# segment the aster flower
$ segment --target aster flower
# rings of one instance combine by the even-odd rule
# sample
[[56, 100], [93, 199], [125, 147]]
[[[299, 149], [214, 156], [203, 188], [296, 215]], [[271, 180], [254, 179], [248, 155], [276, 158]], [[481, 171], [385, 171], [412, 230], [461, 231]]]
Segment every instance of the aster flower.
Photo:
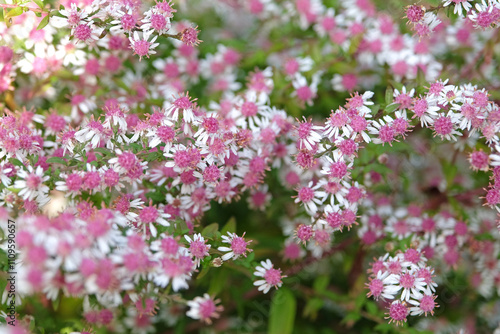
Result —
[[221, 305], [217, 306], [220, 301], [219, 299], [214, 300], [206, 293], [201, 297], [195, 297], [192, 301], [188, 301], [187, 304], [190, 308], [186, 315], [194, 319], [198, 319], [204, 322], [209, 325], [212, 323], [212, 318], [219, 318], [219, 313], [223, 311], [223, 307]]
[[166, 34], [171, 27], [170, 18], [166, 13], [163, 13], [154, 7], [146, 12], [145, 13], [145, 17], [142, 21], [141, 29], [144, 31], [150, 31], [160, 35]]
[[136, 54], [140, 57], [140, 61], [144, 57], [150, 57], [148, 56], [157, 52], [153, 50], [160, 44], [155, 42], [158, 36], [154, 36], [151, 40], [149, 40], [151, 36], [151, 32], [143, 32], [141, 37], [137, 31], [134, 31], [133, 37], [129, 37], [130, 42], [130, 46], [134, 52]]
[[282, 283], [281, 279], [286, 276], [282, 275], [281, 269], [275, 269], [271, 261], [268, 259], [265, 261], [261, 261], [260, 266], [256, 266], [256, 270], [253, 276], [262, 277], [263, 279], [255, 281], [253, 285], [258, 286], [258, 290], [263, 292], [265, 294], [274, 286], [276, 289], [281, 287]]
[[246, 253], [253, 251], [247, 248], [248, 244], [253, 240], [246, 241], [244, 238], [245, 233], [239, 238], [235, 233], [227, 232], [228, 236], [223, 235], [222, 237], [223, 243], [229, 244], [229, 247], [224, 246], [218, 247], [218, 250], [222, 252], [228, 252], [221, 257], [224, 262], [230, 259], [237, 260], [240, 256], [247, 257]]
[[203, 236], [199, 232], [198, 234], [194, 234], [192, 238], [186, 234], [184, 237], [189, 243], [189, 251], [194, 258], [195, 258], [194, 262], [197, 268], [200, 265], [201, 259], [209, 255], [209, 251], [212, 246], [206, 244], [207, 240], [205, 240]]
[[27, 166], [27, 170], [23, 169], [19, 170], [17, 174], [18, 180], [14, 183], [13, 187], [20, 190], [18, 194], [21, 197], [25, 200], [35, 200], [41, 205], [45, 205], [51, 199], [48, 197], [49, 187], [42, 183], [49, 180], [50, 176], [44, 176], [43, 168], [39, 166], [35, 169], [31, 166]]

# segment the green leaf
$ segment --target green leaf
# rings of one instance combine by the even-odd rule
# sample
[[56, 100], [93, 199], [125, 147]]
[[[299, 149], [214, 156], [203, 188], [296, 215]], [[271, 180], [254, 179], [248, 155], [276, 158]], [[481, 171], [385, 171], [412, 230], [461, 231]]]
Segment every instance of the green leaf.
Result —
[[8, 11], [6, 15], [4, 14], [5, 19], [13, 17], [18, 16], [24, 13], [23, 7], [17, 7]]
[[48, 158], [46, 162], [49, 163], [57, 163], [65, 165], [68, 163], [62, 158], [60, 157], [51, 157], [49, 158]]
[[209, 266], [205, 266], [197, 276], [196, 279], [200, 279], [204, 277], [208, 272], [210, 269], [210, 267]]
[[217, 223], [212, 223], [204, 228], [201, 233], [203, 237], [209, 237], [207, 238], [213, 237], [218, 230], [219, 227]]
[[324, 303], [322, 299], [318, 298], [312, 298], [310, 299], [309, 299], [304, 309], [303, 313], [305, 317], [309, 317], [312, 319], [310, 320], [315, 320], [317, 316], [318, 311], [323, 307]]
[[228, 277], [229, 272], [223, 268], [219, 268], [219, 270], [216, 270], [213, 279], [210, 280], [210, 285], [208, 291], [209, 295], [218, 295], [223, 289], [227, 289], [227, 285]]
[[351, 55], [352, 55], [357, 51], [360, 44], [363, 38], [363, 36], [362, 34], [358, 34], [351, 39], [351, 43], [349, 47], [348, 53]]
[[388, 87], [385, 93], [385, 101], [387, 105], [390, 105], [393, 101], [393, 89], [392, 87]]
[[154, 161], [159, 159], [160, 155], [158, 152], [153, 152], [149, 153], [146, 157], [145, 160], [149, 162]]
[[378, 308], [376, 303], [370, 300], [368, 300], [365, 305], [367, 312], [373, 315], [378, 315], [379, 311], [379, 308]]
[[34, 3], [41, 9], [45, 8], [44, 7], [43, 1], [41, 0], [33, 0]]
[[282, 288], [277, 291], [273, 297], [270, 309], [270, 316], [268, 330], [268, 334], [288, 334], [292, 333], [294, 326], [296, 311], [296, 299], [293, 293], [289, 289], [285, 288]]
[[341, 322], [344, 324], [348, 324], [348, 326], [351, 326], [358, 321], [361, 317], [361, 315], [357, 312], [350, 312], [343, 318]]
[[323, 276], [318, 276], [315, 280], [313, 284], [313, 288], [316, 292], [321, 294], [324, 290], [325, 291], [328, 286], [329, 282], [329, 276], [327, 275], [321, 275]]
[[108, 155], [112, 152], [108, 149], [104, 148], [100, 147], [101, 148], [94, 148], [93, 151], [96, 152], [102, 153], [104, 155]]
[[399, 106], [401, 104], [396, 103], [392, 103], [394, 104], [391, 104], [387, 106], [386, 105], [385, 112], [390, 113], [391, 113], [396, 110]]
[[417, 87], [424, 87], [427, 83], [425, 76], [425, 74], [423, 70], [419, 67], [417, 67], [417, 76], [416, 80], [417, 82]]
[[224, 226], [221, 231], [222, 236], [223, 235], [227, 234], [227, 232], [236, 233], [236, 220], [234, 216], [230, 218]]
[[20, 160], [13, 158], [11, 158], [10, 161], [12, 164], [18, 167], [24, 167], [24, 165]]
[[46, 15], [41, 21], [37, 28], [37, 30], [41, 30], [42, 29], [46, 26], [48, 25], [50, 17], [49, 15]]

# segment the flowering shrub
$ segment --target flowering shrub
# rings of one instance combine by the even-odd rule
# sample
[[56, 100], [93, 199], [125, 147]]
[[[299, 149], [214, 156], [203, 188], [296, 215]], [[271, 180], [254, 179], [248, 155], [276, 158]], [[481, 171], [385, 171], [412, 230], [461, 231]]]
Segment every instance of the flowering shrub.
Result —
[[500, 239], [497, 213], [500, 209], [500, 101], [499, 48], [500, 1], [444, 1], [403, 5], [400, 1], [245, 0], [163, 1], [150, 2], [118, 0], [80, 1], [20, 0], [4, 4], [0, 29], [0, 86], [3, 115], [0, 119], [0, 224], [4, 236], [0, 253], [5, 277], [1, 333], [45, 332], [50, 333], [184, 333], [201, 331], [233, 333], [428, 332], [500, 332]]

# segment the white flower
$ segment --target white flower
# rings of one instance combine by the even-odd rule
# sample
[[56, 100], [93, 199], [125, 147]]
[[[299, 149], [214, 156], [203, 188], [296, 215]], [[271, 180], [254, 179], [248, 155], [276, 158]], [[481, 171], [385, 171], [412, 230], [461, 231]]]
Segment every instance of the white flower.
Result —
[[44, 205], [50, 200], [48, 197], [49, 187], [42, 183], [49, 180], [50, 176], [44, 176], [43, 168], [40, 166], [38, 166], [35, 171], [32, 166], [27, 166], [27, 171], [23, 169], [17, 172], [17, 176], [23, 180], [18, 180], [14, 183], [13, 187], [20, 190], [18, 194], [21, 197], [25, 200], [36, 200], [40, 205]]
[[256, 271], [254, 272], [254, 276], [265, 278], [254, 282], [254, 286], [258, 286], [258, 290], [263, 292], [265, 295], [273, 286], [276, 288], [281, 287], [282, 283], [281, 278], [283, 277], [280, 269], [274, 269], [271, 261], [268, 259], [265, 261], [261, 261], [261, 265], [255, 267]]
[[222, 237], [223, 243], [228, 243], [231, 247], [222, 246], [217, 249], [222, 252], [228, 252], [221, 257], [223, 261], [227, 261], [227, 260], [231, 259], [235, 260], [242, 256], [246, 257], [246, 252], [252, 250], [247, 249], [247, 245], [252, 241], [246, 241], [244, 238], [244, 233], [242, 237], [238, 237], [235, 233], [227, 232], [228, 236], [223, 235]]
[[143, 32], [141, 37], [137, 31], [135, 31], [133, 37], [129, 37], [131, 47], [135, 54], [137, 54], [142, 60], [142, 57], [149, 57], [150, 54], [154, 54], [157, 52], [153, 50], [160, 44], [155, 42], [158, 36], [154, 36], [149, 42], [151, 36], [151, 32]]

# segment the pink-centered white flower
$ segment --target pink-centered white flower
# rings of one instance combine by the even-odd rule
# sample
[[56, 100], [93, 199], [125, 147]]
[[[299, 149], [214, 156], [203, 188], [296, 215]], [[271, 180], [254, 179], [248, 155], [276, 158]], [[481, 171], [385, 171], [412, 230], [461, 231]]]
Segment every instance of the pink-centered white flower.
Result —
[[138, 55], [140, 58], [145, 57], [149, 58], [149, 55], [157, 53], [153, 50], [160, 44], [155, 42], [158, 36], [155, 36], [150, 40], [152, 33], [148, 31], [149, 32], [142, 32], [142, 36], [135, 30], [133, 37], [129, 37], [130, 42], [130, 46], [134, 52], [134, 54]]
[[31, 166], [27, 166], [27, 170], [22, 169], [17, 172], [18, 180], [14, 183], [13, 188], [20, 189], [18, 195], [25, 200], [36, 200], [40, 205], [44, 205], [49, 202], [50, 198], [48, 197], [49, 187], [43, 183], [49, 180], [50, 176], [44, 176], [43, 168], [39, 166], [35, 169]]
[[263, 292], [265, 294], [274, 286], [277, 290], [282, 284], [282, 278], [287, 276], [282, 275], [282, 271], [279, 269], [275, 269], [271, 261], [268, 259], [265, 261], [261, 261], [260, 266], [256, 266], [256, 271], [254, 272], [254, 276], [260, 277], [264, 278], [254, 282], [254, 286], [258, 286], [258, 290]]
[[189, 243], [189, 251], [194, 258], [195, 258], [194, 262], [197, 268], [200, 264], [200, 261], [204, 258], [209, 255], [209, 251], [212, 246], [206, 244], [207, 240], [199, 233], [193, 235], [192, 238], [186, 234], [184, 237]]
[[310, 119], [309, 121], [304, 118], [303, 122], [298, 121], [299, 124], [296, 127], [296, 132], [298, 139], [298, 148], [301, 149], [313, 150], [314, 146], [321, 141], [322, 137], [319, 132], [323, 127], [314, 125]]
[[248, 244], [253, 240], [246, 241], [244, 238], [244, 234], [239, 238], [235, 233], [227, 232], [228, 236], [224, 235], [221, 237], [223, 241], [221, 242], [229, 244], [229, 247], [225, 246], [218, 247], [218, 250], [222, 252], [228, 252], [221, 257], [224, 262], [230, 259], [237, 260], [240, 256], [247, 257], [247, 252], [251, 252], [252, 250], [247, 248]]
[[186, 312], [186, 315], [194, 319], [198, 319], [208, 325], [212, 323], [212, 318], [219, 318], [219, 313], [223, 311], [223, 307], [221, 305], [217, 306], [220, 301], [219, 299], [213, 300], [209, 294], [205, 293], [202, 297], [196, 297], [192, 300], [187, 302], [187, 304], [190, 308], [190, 310]]

